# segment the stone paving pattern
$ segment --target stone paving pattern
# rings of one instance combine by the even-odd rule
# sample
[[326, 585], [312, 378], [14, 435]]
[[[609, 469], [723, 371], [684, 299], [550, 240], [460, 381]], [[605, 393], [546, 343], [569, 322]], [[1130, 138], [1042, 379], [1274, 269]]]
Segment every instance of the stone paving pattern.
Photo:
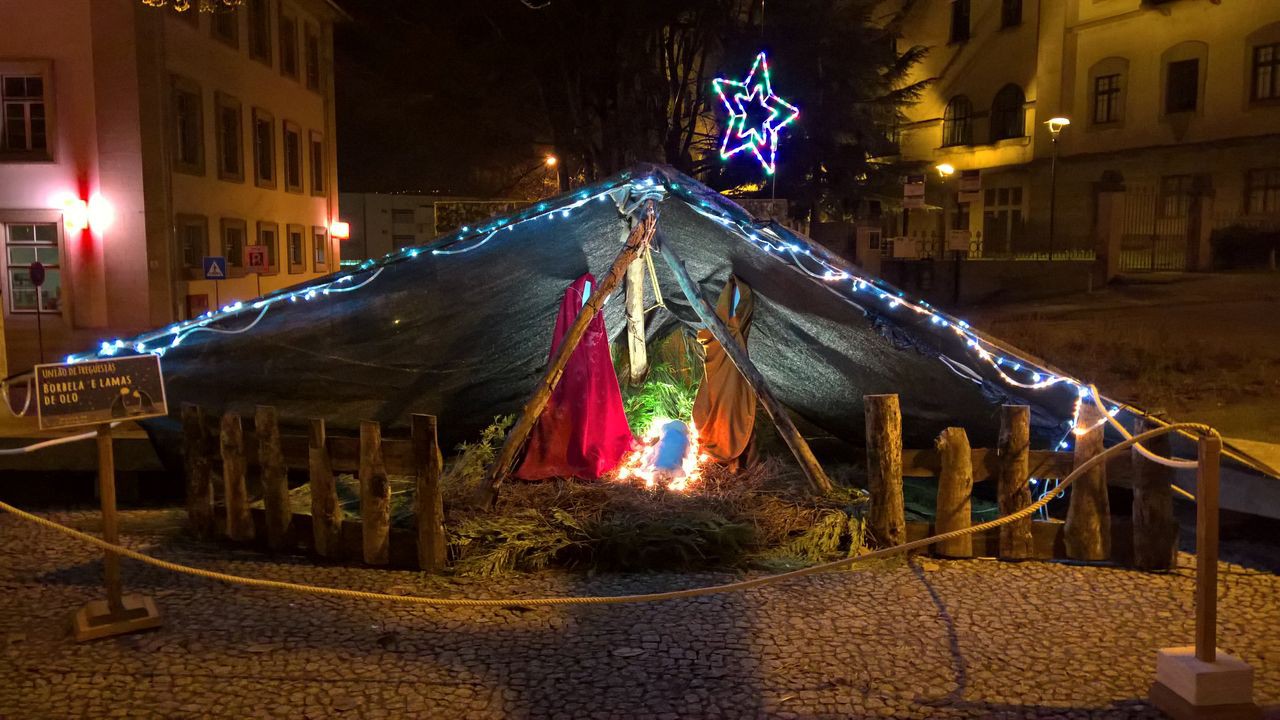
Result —
[[[0, 518], [0, 718], [387, 718], [978, 717], [1160, 717], [1143, 699], [1153, 675], [1156, 648], [1188, 644], [1192, 636], [1192, 557], [1182, 554], [1180, 571], [1170, 574], [1033, 562], [917, 560], [813, 577], [742, 593], [654, 604], [536, 609], [441, 610], [226, 586], [125, 561], [126, 589], [154, 595], [166, 620], [161, 630], [77, 645], [68, 638], [68, 613], [101, 594], [98, 554], [89, 547], [6, 515]], [[738, 576], [725, 573], [619, 576], [546, 573], [491, 582], [429, 578], [416, 573], [312, 564], [306, 557], [268, 555], [190, 540], [180, 533], [182, 515], [173, 509], [124, 512], [125, 543], [168, 559], [241, 574], [396, 593], [486, 596], [625, 593], [723, 582]], [[1256, 698], [1264, 707], [1280, 704], [1280, 576], [1223, 562], [1220, 645], [1256, 667]], [[49, 516], [77, 527], [96, 529], [95, 513], [62, 511]]]

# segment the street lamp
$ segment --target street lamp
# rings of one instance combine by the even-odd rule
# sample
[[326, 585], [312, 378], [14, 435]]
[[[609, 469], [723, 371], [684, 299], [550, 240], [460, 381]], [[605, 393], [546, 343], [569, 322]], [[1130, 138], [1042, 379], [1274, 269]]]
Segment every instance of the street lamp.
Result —
[[548, 168], [555, 167], [558, 162], [558, 158], [554, 155], [549, 155], [544, 160], [545, 164]]
[[1058, 136], [1064, 128], [1070, 125], [1070, 120], [1065, 117], [1055, 117], [1045, 122], [1051, 134], [1052, 153], [1051, 158], [1051, 186], [1050, 209], [1048, 243], [1048, 260], [1053, 261], [1053, 253], [1055, 234], [1056, 188], [1056, 164], [1058, 152]]

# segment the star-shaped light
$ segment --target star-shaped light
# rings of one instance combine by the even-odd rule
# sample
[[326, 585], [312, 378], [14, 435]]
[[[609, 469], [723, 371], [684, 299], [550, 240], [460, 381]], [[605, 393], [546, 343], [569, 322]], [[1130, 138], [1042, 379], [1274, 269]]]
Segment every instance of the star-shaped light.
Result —
[[[773, 175], [776, 170], [776, 159], [779, 131], [799, 117], [799, 109], [777, 96], [772, 91], [766, 53], [761, 51], [757, 56], [748, 76], [742, 82], [721, 78], [713, 79], [713, 86], [730, 117], [726, 127], [720, 151], [722, 161], [744, 151], [751, 150], [768, 175]], [[769, 112], [769, 116], [760, 127], [747, 127], [747, 107], [754, 104]]]

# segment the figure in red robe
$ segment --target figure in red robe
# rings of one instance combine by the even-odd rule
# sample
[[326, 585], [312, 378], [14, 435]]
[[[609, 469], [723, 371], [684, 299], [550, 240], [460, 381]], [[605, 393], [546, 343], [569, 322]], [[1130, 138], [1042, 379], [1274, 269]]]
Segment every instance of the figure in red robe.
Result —
[[[596, 479], [617, 467], [632, 448], [634, 440], [625, 415], [602, 312], [594, 316], [570, 358], [560, 379], [530, 436], [523, 461], [515, 473], [516, 477], [527, 480], [561, 477]], [[590, 295], [596, 279], [589, 273], [578, 278], [566, 289], [557, 318], [549, 357], [553, 357]]]

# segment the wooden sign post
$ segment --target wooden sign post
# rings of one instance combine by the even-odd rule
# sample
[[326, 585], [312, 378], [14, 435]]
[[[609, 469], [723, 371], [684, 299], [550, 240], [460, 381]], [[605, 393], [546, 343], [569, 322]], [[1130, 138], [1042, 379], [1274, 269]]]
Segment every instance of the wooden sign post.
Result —
[[[118, 544], [118, 519], [116, 507], [115, 474], [112, 429], [113, 422], [165, 415], [167, 411], [159, 359], [155, 354], [64, 364], [39, 365], [35, 367], [37, 412], [41, 429], [96, 426], [99, 490], [102, 514], [102, 537], [108, 544]], [[107, 550], [104, 557], [105, 600], [90, 601], [73, 615], [73, 636], [77, 642], [158, 627], [162, 621], [152, 598], [141, 594], [123, 594], [119, 555]]]

